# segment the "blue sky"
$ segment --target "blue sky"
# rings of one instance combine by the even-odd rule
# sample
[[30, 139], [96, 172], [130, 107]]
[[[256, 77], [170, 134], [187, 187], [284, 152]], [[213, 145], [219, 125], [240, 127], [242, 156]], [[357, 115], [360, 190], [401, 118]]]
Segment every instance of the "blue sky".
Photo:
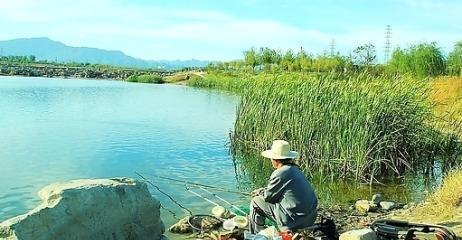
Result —
[[179, 59], [228, 60], [241, 58], [244, 50], [253, 47], [266, 46], [282, 50], [303, 48], [315, 55], [327, 50], [332, 39], [336, 41], [336, 50], [345, 55], [349, 54], [356, 46], [366, 43], [375, 44], [379, 58], [383, 55], [385, 25], [392, 25], [392, 47], [400, 46], [405, 47], [414, 43], [436, 41], [445, 52], [450, 51], [454, 43], [462, 38], [462, 0], [304, 0], [170, 0], [166, 1], [154, 0], [76, 0], [72, 1], [52, 0], [0, 0], [0, 40], [4, 40], [23, 37], [48, 37], [72, 46], [94, 47], [121, 51], [132, 56], [147, 59]]

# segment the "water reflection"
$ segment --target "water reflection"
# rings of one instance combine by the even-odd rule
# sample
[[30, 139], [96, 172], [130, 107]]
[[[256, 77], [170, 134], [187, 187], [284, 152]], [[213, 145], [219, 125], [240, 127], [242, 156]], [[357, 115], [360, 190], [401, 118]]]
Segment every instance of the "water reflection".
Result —
[[[113, 81], [78, 80], [8, 77], [0, 77], [0, 183], [0, 221], [25, 212], [38, 205], [37, 191], [50, 183], [75, 179], [89, 178], [128, 177], [138, 178], [135, 171], [147, 174], [161, 188], [166, 190], [179, 201], [184, 203], [196, 212], [208, 211], [212, 206], [186, 192], [183, 186], [173, 186], [168, 182], [155, 179], [154, 174], [165, 174], [193, 181], [208, 183], [212, 182], [230, 188], [236, 188], [237, 184], [227, 146], [229, 132], [234, 122], [235, 110], [238, 98], [232, 95], [198, 90], [182, 86], [135, 84]], [[151, 192], [168, 208], [179, 214], [185, 213], [155, 189], [150, 188]], [[162, 216], [167, 225], [172, 224], [174, 220], [169, 212], [163, 212]], [[240, 196], [231, 195], [227, 196], [230, 201], [238, 201]]]
[[[373, 194], [380, 193], [388, 200], [403, 203], [414, 202], [418, 202], [424, 199], [426, 195], [434, 190], [441, 182], [443, 176], [441, 169], [435, 168], [431, 175], [422, 171], [415, 172], [414, 175], [409, 175], [398, 178], [389, 178], [381, 179], [381, 183], [368, 184], [345, 180], [337, 181], [339, 180], [326, 180], [319, 176], [311, 176], [310, 180], [319, 198], [322, 205], [334, 205], [336, 204], [349, 205], [360, 199], [370, 199]], [[242, 155], [236, 154], [234, 157], [234, 161], [237, 171], [238, 180], [241, 189], [249, 190], [265, 186], [273, 170], [270, 161], [259, 156], [253, 156], [249, 154]]]

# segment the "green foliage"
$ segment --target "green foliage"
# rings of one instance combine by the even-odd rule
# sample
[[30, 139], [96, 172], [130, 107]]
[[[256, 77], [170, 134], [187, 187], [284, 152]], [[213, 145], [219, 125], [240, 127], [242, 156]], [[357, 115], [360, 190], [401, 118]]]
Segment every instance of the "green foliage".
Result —
[[376, 52], [375, 47], [373, 44], [369, 43], [356, 47], [353, 51], [354, 56], [353, 57], [355, 63], [360, 66], [369, 66], [373, 64], [375, 62], [376, 58]]
[[244, 61], [246, 65], [251, 66], [252, 70], [253, 71], [258, 63], [257, 54], [255, 50], [256, 49], [251, 48], [250, 50], [246, 51], [244, 51]]
[[419, 77], [433, 76], [437, 76], [443, 74], [445, 70], [445, 60], [443, 55], [441, 51], [437, 46], [435, 42], [431, 43], [426, 43], [415, 45], [410, 48], [410, 54], [411, 66], [414, 73]]
[[338, 56], [320, 56], [316, 59], [313, 62], [312, 67], [313, 65], [313, 70], [319, 72], [342, 72], [346, 70], [347, 69], [351, 69], [352, 65], [353, 65], [351, 59], [336, 55]]
[[161, 76], [154, 74], [145, 74], [141, 75], [133, 75], [127, 78], [126, 81], [131, 82], [146, 83], [150, 83], [161, 84], [165, 82], [163, 78]]
[[36, 57], [33, 55], [29, 55], [31, 56], [0, 56], [0, 61], [10, 62], [17, 63], [32, 63], [36, 62]]
[[456, 43], [452, 52], [449, 54], [447, 64], [447, 70], [450, 75], [458, 75], [462, 77], [462, 41]]
[[411, 65], [410, 56], [406, 50], [402, 50], [401, 48], [396, 48], [392, 54], [392, 56], [390, 61], [388, 64], [388, 70], [392, 72], [404, 74], [412, 72], [411, 71]]
[[[342, 75], [323, 75], [306, 77], [302, 75], [288, 74], [265, 78], [248, 79], [243, 81], [236, 79], [229, 82], [242, 93], [242, 99], [239, 105], [234, 129], [231, 140], [232, 151], [240, 159], [246, 159], [238, 156], [258, 156], [260, 151], [267, 148], [273, 139], [288, 139], [301, 154], [301, 159], [299, 163], [306, 173], [331, 179], [348, 178], [359, 180], [370, 180], [389, 175], [400, 175], [410, 170], [417, 170], [432, 164], [428, 160], [439, 154], [446, 153], [448, 145], [455, 143], [452, 138], [436, 130], [430, 123], [432, 119], [431, 109], [427, 99], [428, 86], [425, 82], [411, 80], [378, 78], [362, 75], [355, 77], [346, 77]], [[244, 84], [242, 88], [236, 87], [240, 83]]]
[[392, 58], [388, 66], [388, 70], [391, 72], [403, 74], [410, 74], [417, 77], [421, 78], [431, 76], [436, 76], [444, 74], [445, 70], [445, 59], [441, 51], [437, 46], [435, 42], [430, 43], [423, 43], [414, 45], [407, 49], [401, 49], [399, 48], [394, 51], [392, 55]]
[[215, 70], [230, 71], [241, 71], [254, 73], [256, 71], [273, 72], [271, 73], [282, 72], [343, 72], [351, 70], [353, 67], [353, 63], [350, 57], [337, 55], [333, 56], [321, 55], [315, 58], [302, 50], [296, 53], [291, 50], [290, 49], [284, 52], [266, 47], [263, 47], [258, 49], [252, 48], [249, 50], [243, 52], [245, 58], [241, 61], [221, 62], [211, 64], [206, 68], [210, 72]]
[[187, 82], [187, 86], [215, 89], [223, 90], [227, 91], [236, 92], [236, 93], [245, 91], [245, 90], [254, 79], [246, 78], [242, 76], [228, 76], [221, 74], [210, 74], [203, 78], [192, 79]]

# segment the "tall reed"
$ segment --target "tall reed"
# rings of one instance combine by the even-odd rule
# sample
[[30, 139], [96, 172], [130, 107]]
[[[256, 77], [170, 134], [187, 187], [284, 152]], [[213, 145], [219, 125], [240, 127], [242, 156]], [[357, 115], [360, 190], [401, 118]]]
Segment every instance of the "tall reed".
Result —
[[251, 153], [256, 154], [269, 147], [273, 139], [286, 139], [301, 153], [300, 166], [308, 174], [315, 174], [322, 178], [335, 179], [339, 177], [360, 180], [371, 180], [388, 175], [399, 175], [411, 170], [427, 167], [427, 160], [441, 149], [435, 146], [448, 139], [443, 134], [435, 130], [428, 124], [432, 116], [431, 107], [428, 101], [428, 86], [425, 82], [392, 78], [379, 78], [363, 75], [347, 77], [337, 75], [308, 77], [288, 75], [269, 79], [260, 79], [247, 84], [238, 108], [234, 130], [231, 135], [231, 147], [235, 154]]

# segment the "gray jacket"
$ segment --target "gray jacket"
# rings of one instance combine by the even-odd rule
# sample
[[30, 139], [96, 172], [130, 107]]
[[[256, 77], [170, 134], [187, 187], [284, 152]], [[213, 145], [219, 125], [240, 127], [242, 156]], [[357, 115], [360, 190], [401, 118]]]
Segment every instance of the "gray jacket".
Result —
[[287, 227], [290, 229], [296, 229], [311, 226], [315, 221], [318, 202], [317, 198], [313, 189], [303, 173], [301, 171], [297, 165], [285, 165], [280, 168], [275, 170], [271, 175], [268, 185], [262, 192], [264, 200], [269, 203], [274, 204], [274, 214], [278, 225]]

